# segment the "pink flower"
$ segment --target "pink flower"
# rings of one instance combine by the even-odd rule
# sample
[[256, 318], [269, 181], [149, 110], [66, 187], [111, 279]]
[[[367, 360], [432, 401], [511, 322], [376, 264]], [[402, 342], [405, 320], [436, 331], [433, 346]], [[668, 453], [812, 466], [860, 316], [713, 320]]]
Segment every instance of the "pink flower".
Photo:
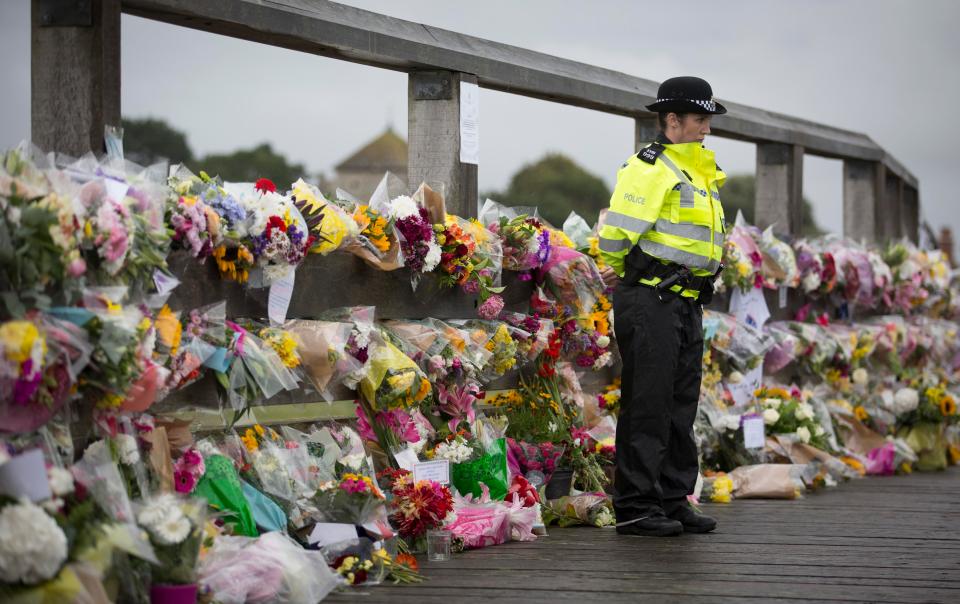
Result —
[[498, 295], [491, 295], [486, 301], [482, 303], [478, 309], [478, 315], [482, 318], [488, 320], [493, 320], [497, 318], [504, 308], [504, 300]]
[[461, 287], [462, 291], [468, 294], [476, 294], [480, 292], [480, 284], [478, 281], [471, 279], [462, 284]]
[[86, 271], [86, 265], [85, 261], [81, 258], [76, 258], [69, 263], [67, 267], [67, 272], [69, 276], [74, 277], [79, 277], [83, 275]]
[[478, 383], [468, 383], [461, 386], [452, 386], [448, 388], [441, 384], [437, 385], [439, 402], [438, 409], [450, 418], [448, 425], [451, 431], [455, 431], [458, 424], [465, 419], [472, 422], [475, 418], [475, 411], [473, 406], [481, 392]]
[[191, 493], [196, 486], [198, 478], [193, 472], [186, 470], [177, 470], [174, 472], [175, 486], [176, 491], [182, 493]]
[[186, 451], [180, 459], [180, 463], [187, 468], [195, 468], [204, 466], [204, 461], [202, 455], [195, 449], [191, 448]]

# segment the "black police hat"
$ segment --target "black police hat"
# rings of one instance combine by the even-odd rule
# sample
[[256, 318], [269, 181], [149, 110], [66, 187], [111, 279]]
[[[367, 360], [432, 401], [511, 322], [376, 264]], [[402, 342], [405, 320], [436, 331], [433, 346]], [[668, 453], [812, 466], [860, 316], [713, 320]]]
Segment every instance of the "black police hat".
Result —
[[714, 100], [711, 86], [708, 82], [698, 77], [684, 76], [667, 79], [659, 86], [656, 103], [645, 106], [648, 110], [659, 113], [675, 112], [680, 113], [716, 114], [724, 114], [728, 111], [722, 104]]

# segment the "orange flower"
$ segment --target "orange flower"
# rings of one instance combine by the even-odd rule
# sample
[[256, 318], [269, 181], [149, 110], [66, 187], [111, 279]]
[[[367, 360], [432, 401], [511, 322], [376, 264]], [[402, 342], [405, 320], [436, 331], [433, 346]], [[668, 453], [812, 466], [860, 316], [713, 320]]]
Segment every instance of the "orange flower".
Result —
[[158, 313], [154, 323], [157, 329], [158, 334], [162, 343], [169, 348], [171, 355], [176, 355], [181, 340], [182, 330], [182, 326], [177, 316], [171, 310], [168, 305], [165, 304]]
[[395, 563], [399, 565], [405, 566], [409, 568], [414, 571], [419, 571], [419, 564], [415, 557], [408, 553], [399, 553], [395, 559]]
[[857, 405], [854, 410], [854, 413], [857, 419], [862, 422], [869, 420], [870, 415], [862, 405]]

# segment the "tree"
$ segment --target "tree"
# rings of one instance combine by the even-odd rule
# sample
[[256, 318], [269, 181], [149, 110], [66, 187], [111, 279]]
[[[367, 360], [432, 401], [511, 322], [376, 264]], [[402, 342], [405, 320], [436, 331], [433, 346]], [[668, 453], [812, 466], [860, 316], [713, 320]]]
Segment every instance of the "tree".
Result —
[[300, 177], [305, 176], [304, 165], [288, 163], [285, 157], [273, 151], [269, 143], [263, 143], [249, 150], [239, 150], [229, 154], [212, 154], [205, 157], [198, 164], [198, 169], [202, 169], [212, 176], [219, 175], [224, 181], [253, 182], [260, 178], [267, 178], [273, 181], [280, 189], [285, 190]]
[[571, 211], [575, 211], [591, 224], [596, 223], [600, 211], [608, 206], [611, 192], [600, 178], [588, 172], [566, 156], [558, 153], [550, 153], [538, 161], [524, 166], [512, 178], [507, 190], [503, 192], [492, 192], [486, 196], [510, 206], [537, 206], [541, 216], [556, 227], [560, 227]]
[[[720, 193], [727, 223], [733, 224], [738, 211], [742, 212], [744, 218], [748, 223], [753, 224], [755, 219], [756, 189], [755, 176], [746, 174], [729, 176]], [[815, 236], [823, 233], [816, 221], [811, 202], [803, 197], [802, 222], [803, 226], [802, 231], [803, 236]]]
[[168, 125], [165, 121], [152, 118], [141, 118], [127, 119], [122, 119], [124, 156], [137, 164], [149, 165], [165, 159], [173, 163], [190, 163], [194, 161], [194, 155], [187, 141], [186, 135]]

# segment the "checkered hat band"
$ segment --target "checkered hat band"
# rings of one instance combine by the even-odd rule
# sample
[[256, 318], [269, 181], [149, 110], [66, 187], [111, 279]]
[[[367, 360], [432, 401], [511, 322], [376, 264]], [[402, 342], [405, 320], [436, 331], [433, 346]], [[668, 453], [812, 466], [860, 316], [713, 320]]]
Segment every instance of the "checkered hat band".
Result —
[[712, 100], [679, 99], [657, 99], [657, 102], [663, 102], [681, 100], [691, 102], [709, 111], [716, 111], [716, 103]]

